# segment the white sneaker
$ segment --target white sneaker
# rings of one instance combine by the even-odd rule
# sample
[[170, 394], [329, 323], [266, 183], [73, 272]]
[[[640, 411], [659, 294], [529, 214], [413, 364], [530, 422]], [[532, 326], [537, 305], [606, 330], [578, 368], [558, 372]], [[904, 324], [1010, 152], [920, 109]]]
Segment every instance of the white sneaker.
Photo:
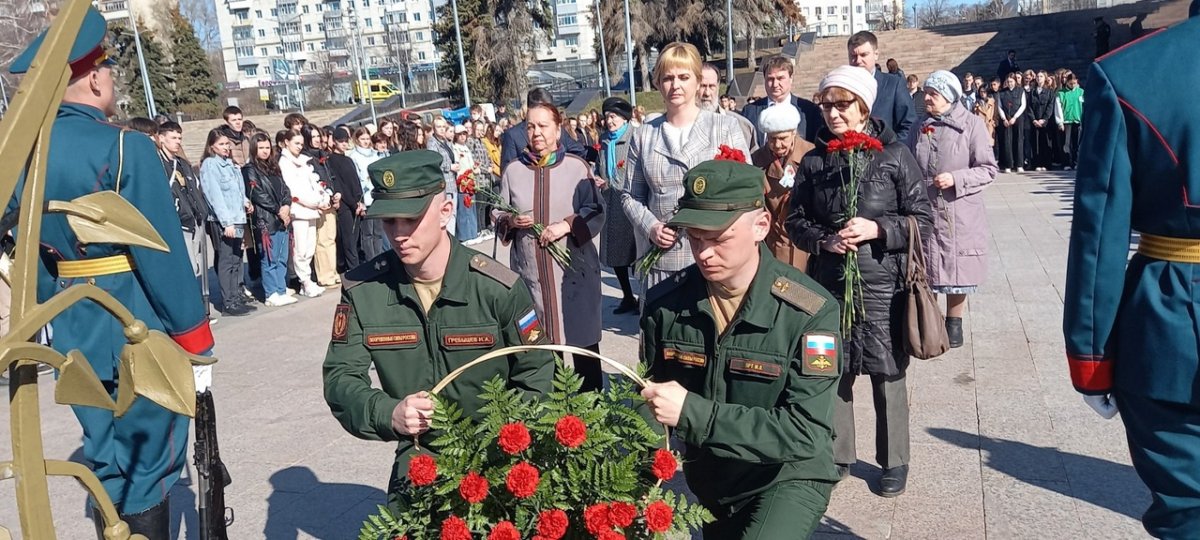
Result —
[[1025, 172], [1024, 168], [1020, 167], [1019, 166], [1016, 170], [1017, 173], [1023, 173]]
[[298, 301], [296, 298], [285, 295], [284, 294], [274, 293], [265, 301], [265, 305], [273, 307], [280, 307], [296, 303]]
[[484, 240], [491, 239], [495, 238], [494, 232], [491, 230], [485, 230], [481, 233], [480, 238]]
[[299, 293], [305, 297], [314, 298], [320, 296], [325, 290], [323, 287], [319, 286], [314, 283], [303, 285], [303, 290]]
[[290, 288], [286, 288], [285, 291], [285, 295], [290, 297], [294, 297], [297, 293], [297, 290]]

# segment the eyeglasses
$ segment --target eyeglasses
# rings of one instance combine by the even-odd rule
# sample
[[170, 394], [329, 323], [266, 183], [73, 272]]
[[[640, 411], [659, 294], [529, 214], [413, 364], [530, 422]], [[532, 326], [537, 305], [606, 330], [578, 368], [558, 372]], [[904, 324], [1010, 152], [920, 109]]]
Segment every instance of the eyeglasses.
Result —
[[835, 107], [840, 112], [846, 112], [855, 104], [855, 100], [841, 100], [843, 101], [825, 102], [821, 102], [818, 104], [822, 111], [829, 112]]

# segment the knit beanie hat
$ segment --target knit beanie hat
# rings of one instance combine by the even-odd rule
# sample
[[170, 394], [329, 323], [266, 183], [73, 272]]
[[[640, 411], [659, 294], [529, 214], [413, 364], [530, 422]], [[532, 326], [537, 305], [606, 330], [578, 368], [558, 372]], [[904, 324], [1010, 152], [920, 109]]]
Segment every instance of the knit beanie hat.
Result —
[[872, 74], [865, 69], [855, 66], [845, 65], [837, 67], [822, 79], [819, 86], [819, 92], [823, 92], [830, 87], [836, 87], [844, 89], [861, 98], [866, 104], [869, 109], [873, 107], [877, 92], [877, 83]]
[[944, 70], [938, 70], [929, 75], [924, 83], [924, 87], [933, 89], [945, 98], [948, 102], [953, 103], [959, 100], [963, 93], [961, 85], [958, 78], [951, 72]]

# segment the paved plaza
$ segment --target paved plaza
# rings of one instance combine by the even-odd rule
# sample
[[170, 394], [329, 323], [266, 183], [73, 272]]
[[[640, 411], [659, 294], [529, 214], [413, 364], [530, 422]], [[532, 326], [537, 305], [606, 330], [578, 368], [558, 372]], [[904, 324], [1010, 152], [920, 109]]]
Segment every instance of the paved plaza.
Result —
[[[1138, 519], [1150, 497], [1132, 469], [1121, 423], [1099, 419], [1071, 388], [1063, 348], [1061, 324], [1073, 180], [1069, 173], [1003, 174], [985, 194], [991, 227], [990, 276], [980, 293], [973, 296], [965, 322], [966, 345], [932, 361], [914, 360], [909, 372], [912, 444], [909, 491], [895, 500], [875, 496], [880, 470], [873, 460], [874, 426], [869, 384], [861, 381], [856, 392], [859, 458], [850, 478], [838, 485], [818, 538], [960, 538], [1145, 538]], [[358, 440], [346, 434], [329, 413], [321, 392], [321, 369], [337, 294], [333, 292], [281, 309], [261, 308], [250, 317], [223, 319], [213, 328], [217, 341], [216, 396], [222, 456], [233, 478], [226, 500], [235, 513], [230, 539], [355, 539], [361, 521], [383, 501], [394, 445]], [[69, 408], [53, 404], [51, 381], [40, 383], [47, 457], [82, 461], [81, 432]], [[61, 540], [93, 538], [82, 492], [72, 480], [51, 480], [55, 519]], [[634, 362], [637, 334], [636, 317], [610, 315], [619, 298], [615, 277], [605, 276], [605, 355]], [[190, 469], [171, 497], [176, 538], [197, 538], [194, 488]], [[0, 524], [20, 538], [12, 481], [0, 483]], [[6, 435], [0, 442], [0, 459], [10, 459], [12, 446]], [[8, 426], [9, 409], [0, 407], [0, 423]], [[477, 247], [491, 253], [491, 242]]]

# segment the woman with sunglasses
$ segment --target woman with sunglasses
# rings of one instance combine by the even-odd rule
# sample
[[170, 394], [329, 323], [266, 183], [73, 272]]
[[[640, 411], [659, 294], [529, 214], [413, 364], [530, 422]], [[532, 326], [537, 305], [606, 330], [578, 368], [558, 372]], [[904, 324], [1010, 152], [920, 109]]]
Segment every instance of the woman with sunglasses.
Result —
[[[834, 406], [834, 458], [840, 478], [848, 476], [850, 465], [856, 463], [853, 386], [859, 374], [870, 375], [877, 421], [876, 455], [883, 472], [879, 495], [886, 497], [899, 496], [906, 488], [909, 459], [908, 410], [905, 374], [909, 361], [902, 335], [905, 321], [905, 303], [902, 298], [908, 248], [909, 216], [915, 217], [922, 237], [928, 236], [932, 226], [932, 212], [920, 169], [908, 148], [882, 120], [870, 117], [870, 106], [876, 98], [877, 84], [869, 72], [859, 67], [844, 66], [834, 69], [821, 81], [818, 100], [826, 125], [817, 135], [816, 147], [802, 158], [795, 178], [786, 230], [796, 246], [810, 253], [807, 273], [839, 299], [843, 298], [846, 252], [856, 251], [862, 292], [853, 300], [857, 307], [853, 326], [843, 330], [843, 372]], [[857, 208], [847, 220], [851, 171], [845, 152], [830, 152], [830, 144], [845, 142], [850, 133], [863, 133], [881, 142], [882, 151], [865, 151], [869, 161], [857, 182]]]

